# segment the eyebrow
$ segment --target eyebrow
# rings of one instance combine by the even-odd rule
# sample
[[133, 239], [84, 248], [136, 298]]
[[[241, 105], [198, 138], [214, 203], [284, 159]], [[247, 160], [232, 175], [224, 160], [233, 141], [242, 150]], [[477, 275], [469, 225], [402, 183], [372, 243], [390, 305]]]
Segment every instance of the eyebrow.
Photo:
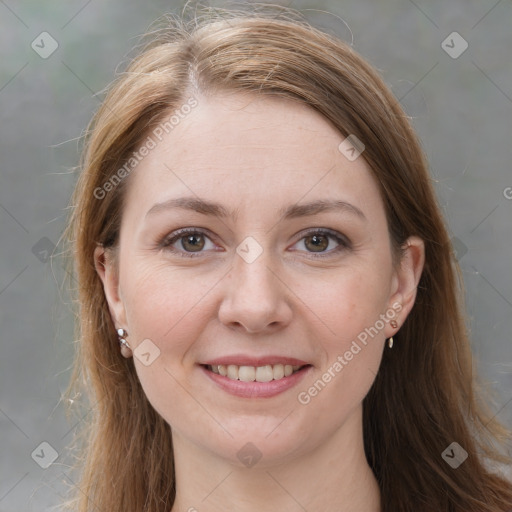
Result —
[[[195, 197], [182, 197], [178, 198], [174, 198], [154, 204], [146, 214], [146, 217], [160, 212], [177, 208], [196, 212], [201, 214], [224, 218], [232, 217], [236, 219], [238, 213], [238, 209], [231, 211], [227, 210], [224, 206], [219, 203], [209, 201]], [[363, 220], [368, 220], [363, 212], [357, 207], [351, 204], [341, 200], [316, 200], [308, 203], [300, 204], [293, 204], [279, 210], [280, 221], [303, 217], [331, 211], [340, 211], [350, 213], [355, 215]]]

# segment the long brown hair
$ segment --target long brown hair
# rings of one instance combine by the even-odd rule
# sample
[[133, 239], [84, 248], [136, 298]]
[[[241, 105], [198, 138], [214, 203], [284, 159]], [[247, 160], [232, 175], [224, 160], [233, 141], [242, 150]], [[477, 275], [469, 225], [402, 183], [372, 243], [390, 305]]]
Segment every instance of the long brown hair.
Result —
[[[82, 422], [82, 436], [77, 438], [78, 462], [81, 473], [70, 508], [80, 512], [93, 510], [167, 512], [173, 507], [175, 490], [171, 428], [150, 405], [139, 382], [132, 360], [121, 358], [114, 326], [92, 256], [98, 243], [113, 248], [117, 247], [124, 191], [131, 178], [122, 169], [153, 128], [186, 103], [196, 90], [205, 96], [220, 91], [240, 91], [290, 98], [316, 109], [340, 131], [340, 137], [355, 134], [365, 145], [364, 155], [381, 190], [393, 245], [398, 249], [409, 236], [416, 235], [425, 242], [426, 260], [414, 307], [395, 339], [396, 348], [385, 352], [376, 380], [363, 403], [365, 452], [381, 490], [383, 512], [421, 511], [508, 512], [512, 509], [512, 486], [498, 471], [499, 464], [511, 463], [501, 450], [510, 433], [491, 416], [476, 378], [464, 320], [460, 274], [419, 142], [403, 110], [375, 70], [346, 43], [309, 25], [296, 11], [275, 7], [261, 10], [237, 11], [206, 9], [187, 20], [182, 17], [165, 16], [127, 68], [113, 83], [88, 129], [78, 182], [71, 202], [72, 212], [65, 235], [77, 281], [77, 354], [69, 395], [84, 387], [89, 397], [89, 412]], [[448, 464], [441, 454], [455, 441], [469, 456], [456, 470]]]

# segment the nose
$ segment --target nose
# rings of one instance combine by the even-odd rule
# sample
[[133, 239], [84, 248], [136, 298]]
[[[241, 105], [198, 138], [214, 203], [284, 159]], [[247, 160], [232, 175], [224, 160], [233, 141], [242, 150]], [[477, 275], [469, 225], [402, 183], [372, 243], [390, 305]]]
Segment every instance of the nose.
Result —
[[223, 299], [218, 312], [219, 320], [229, 328], [252, 334], [256, 333], [267, 334], [281, 329], [290, 323], [292, 316], [292, 310], [289, 302], [290, 294], [287, 287], [281, 279], [277, 277], [277, 272], [270, 267], [270, 259], [265, 255], [269, 253], [265, 251], [254, 261], [249, 263], [237, 255], [234, 260], [232, 269], [225, 278], [226, 288]]

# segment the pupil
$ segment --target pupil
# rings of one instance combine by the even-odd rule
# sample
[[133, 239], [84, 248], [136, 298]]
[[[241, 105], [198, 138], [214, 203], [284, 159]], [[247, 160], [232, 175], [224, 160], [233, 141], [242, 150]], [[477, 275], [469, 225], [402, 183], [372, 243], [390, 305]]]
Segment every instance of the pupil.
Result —
[[324, 250], [327, 248], [328, 244], [328, 240], [326, 236], [322, 235], [318, 236], [319, 235], [314, 235], [310, 237], [310, 239], [313, 245], [314, 251], [315, 252], [321, 252], [316, 249]]
[[[192, 251], [196, 251], [202, 249], [204, 245], [204, 241], [199, 238], [203, 235], [189, 235], [184, 238], [184, 239], [182, 243], [184, 249], [192, 249]], [[187, 248], [186, 244], [190, 244], [190, 247]]]

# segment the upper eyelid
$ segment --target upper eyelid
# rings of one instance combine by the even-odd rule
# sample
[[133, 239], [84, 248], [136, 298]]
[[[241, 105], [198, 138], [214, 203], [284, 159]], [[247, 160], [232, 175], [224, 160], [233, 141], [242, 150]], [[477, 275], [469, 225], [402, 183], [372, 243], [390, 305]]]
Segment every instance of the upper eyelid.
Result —
[[201, 234], [206, 236], [214, 242], [215, 236], [210, 231], [203, 228], [181, 228], [183, 229], [176, 230], [168, 235], [165, 235], [162, 239], [162, 244], [173, 243], [181, 238], [185, 237], [189, 234]]
[[342, 233], [338, 231], [328, 228], [307, 228], [294, 235], [298, 237], [300, 236], [299, 240], [306, 236], [310, 234], [320, 233], [327, 236], [342, 238], [348, 242], [348, 238]]

